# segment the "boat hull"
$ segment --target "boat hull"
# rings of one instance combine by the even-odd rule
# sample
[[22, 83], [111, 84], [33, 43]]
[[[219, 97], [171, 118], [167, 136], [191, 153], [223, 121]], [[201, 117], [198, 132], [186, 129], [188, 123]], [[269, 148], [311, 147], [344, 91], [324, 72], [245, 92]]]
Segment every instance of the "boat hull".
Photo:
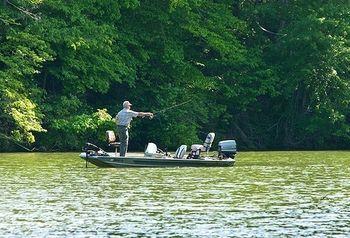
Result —
[[91, 155], [86, 156], [86, 153], [81, 153], [80, 157], [88, 162], [100, 167], [108, 168], [113, 167], [226, 167], [233, 166], [235, 162], [235, 159], [228, 159], [222, 160], [209, 158], [197, 159], [176, 159], [168, 157], [161, 158], [147, 157], [138, 156], [126, 157], [105, 156]]

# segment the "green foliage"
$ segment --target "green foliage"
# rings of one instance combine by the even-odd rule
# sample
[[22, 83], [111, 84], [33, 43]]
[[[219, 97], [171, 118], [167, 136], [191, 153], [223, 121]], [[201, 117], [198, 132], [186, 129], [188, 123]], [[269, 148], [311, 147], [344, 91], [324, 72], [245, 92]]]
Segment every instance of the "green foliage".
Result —
[[349, 137], [349, 131], [346, 118], [349, 114], [350, 93], [349, 88], [349, 56], [349, 40], [348, 36], [349, 24], [344, 22], [350, 22], [349, 8], [338, 4], [330, 3], [318, 3], [323, 6], [316, 12], [313, 8], [314, 4], [298, 2], [299, 3], [289, 7], [289, 18], [285, 17], [286, 25], [283, 31], [287, 34], [271, 45], [268, 54], [269, 61], [274, 64], [278, 64], [277, 71], [281, 79], [279, 91], [281, 94], [278, 98], [286, 119], [284, 127], [288, 135], [282, 136], [291, 144], [298, 140], [305, 144], [312, 144], [320, 146], [333, 136]]
[[10, 5], [6, 0], [0, 6], [0, 133], [11, 135], [19, 141], [32, 142], [36, 139], [35, 146], [48, 150], [78, 150], [86, 140], [103, 144], [105, 129], [114, 129], [114, 124], [107, 110], [116, 114], [121, 108], [121, 102], [127, 99], [133, 102], [135, 111], [157, 111], [185, 102], [190, 102], [181, 106], [158, 114], [154, 120], [134, 120], [131, 135], [131, 149], [141, 150], [147, 142], [152, 141], [163, 147], [174, 149], [181, 144], [189, 144], [202, 141], [208, 131], [216, 131], [218, 139], [237, 138], [240, 148], [256, 149], [279, 148], [343, 148], [350, 145], [349, 108], [350, 99], [349, 80], [350, 50], [349, 45], [350, 7], [347, 1], [261, 1], [145, 0], [105, 1], [87, 0], [67, 1], [13, 0]]
[[[44, 63], [51, 60], [53, 53], [44, 40], [26, 30], [23, 21], [23, 16], [6, 8], [0, 7], [0, 18], [2, 19], [0, 35], [0, 121], [1, 125], [0, 132], [8, 135], [12, 135], [14, 139], [31, 143], [35, 142], [34, 132], [45, 132], [41, 124], [41, 120], [43, 116], [38, 107], [37, 102], [38, 98], [42, 95], [42, 90], [35, 84], [34, 76], [39, 73]], [[28, 2], [28, 7], [33, 5], [36, 2]]]
[[45, 149], [51, 149], [51, 150], [63, 148], [70, 150], [81, 148], [84, 142], [89, 141], [98, 144], [105, 144], [105, 131], [115, 127], [115, 123], [112, 119], [112, 117], [108, 114], [107, 109], [98, 109], [96, 112], [88, 114], [82, 114], [69, 117], [65, 119], [59, 119], [53, 120], [51, 127], [49, 132], [50, 140], [42, 143], [41, 146], [44, 146]]

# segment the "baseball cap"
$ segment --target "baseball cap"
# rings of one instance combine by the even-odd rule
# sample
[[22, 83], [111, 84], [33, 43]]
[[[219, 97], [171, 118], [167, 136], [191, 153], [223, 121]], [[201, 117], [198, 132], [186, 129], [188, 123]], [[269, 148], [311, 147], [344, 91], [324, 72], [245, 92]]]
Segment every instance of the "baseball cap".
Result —
[[123, 103], [123, 107], [125, 107], [129, 105], [132, 106], [132, 104], [128, 101], [124, 101]]

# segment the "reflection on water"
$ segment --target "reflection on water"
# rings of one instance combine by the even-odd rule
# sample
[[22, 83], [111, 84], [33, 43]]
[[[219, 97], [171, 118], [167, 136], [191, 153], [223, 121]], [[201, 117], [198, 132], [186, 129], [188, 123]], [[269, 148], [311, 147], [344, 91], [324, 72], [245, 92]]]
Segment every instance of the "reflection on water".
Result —
[[258, 153], [239, 153], [235, 167], [226, 168], [140, 168], [98, 169], [92, 165], [85, 169], [85, 162], [72, 153], [37, 154], [0, 154], [0, 236], [21, 237], [68, 237], [108, 237], [112, 236], [135, 237], [165, 237], [244, 237], [345, 236], [350, 235], [350, 152], [260, 152]]

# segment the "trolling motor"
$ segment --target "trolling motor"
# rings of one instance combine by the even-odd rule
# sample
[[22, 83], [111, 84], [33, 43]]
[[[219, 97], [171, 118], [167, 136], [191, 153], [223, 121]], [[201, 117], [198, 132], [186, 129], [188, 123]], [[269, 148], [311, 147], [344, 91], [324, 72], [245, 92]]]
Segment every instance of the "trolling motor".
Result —
[[86, 153], [86, 157], [91, 156], [109, 156], [107, 152], [104, 151], [104, 150], [97, 146], [91, 143], [86, 143], [84, 147], [81, 149]]

